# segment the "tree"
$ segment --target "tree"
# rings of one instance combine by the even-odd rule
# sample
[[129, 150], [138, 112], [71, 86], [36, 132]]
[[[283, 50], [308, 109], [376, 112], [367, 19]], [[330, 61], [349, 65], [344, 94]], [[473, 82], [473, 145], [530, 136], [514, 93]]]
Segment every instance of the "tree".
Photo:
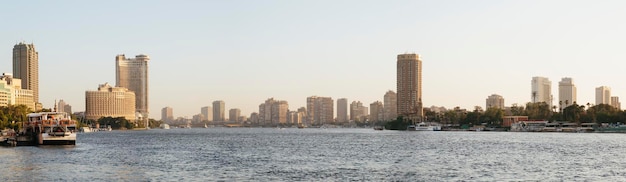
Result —
[[541, 120], [547, 120], [551, 117], [552, 113], [550, 106], [547, 103], [543, 102], [539, 102], [537, 103], [527, 103], [526, 108], [526, 115], [530, 118], [528, 119]]
[[517, 105], [519, 104], [513, 104], [511, 107], [511, 114], [514, 116], [527, 116], [526, 113], [525, 108], [522, 106]]
[[501, 109], [493, 107], [489, 108], [483, 114], [481, 123], [487, 123], [488, 126], [501, 126], [502, 122], [502, 118], [504, 117], [504, 111]]

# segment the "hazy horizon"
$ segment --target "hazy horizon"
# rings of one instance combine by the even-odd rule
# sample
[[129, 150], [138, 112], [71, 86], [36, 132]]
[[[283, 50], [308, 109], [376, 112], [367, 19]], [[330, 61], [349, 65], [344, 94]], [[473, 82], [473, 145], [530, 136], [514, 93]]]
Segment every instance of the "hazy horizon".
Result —
[[618, 1], [352, 1], [280, 1], [271, 1], [72, 1], [6, 1], [0, 9], [5, 25], [0, 31], [0, 72], [12, 73], [12, 47], [19, 42], [34, 43], [39, 54], [40, 100], [46, 108], [52, 108], [55, 100], [63, 99], [75, 111], [85, 111], [85, 90], [95, 90], [102, 83], [115, 84], [115, 55], [123, 54], [130, 58], [142, 53], [149, 56], [149, 105], [151, 118], [160, 119], [161, 109], [168, 106], [173, 108], [175, 117], [191, 117], [216, 100], [225, 100], [226, 109], [239, 108], [244, 116], [258, 111], [258, 105], [269, 98], [288, 101], [290, 111], [306, 105], [306, 97], [314, 95], [332, 97], [335, 103], [338, 98], [347, 98], [348, 102], [359, 101], [367, 105], [382, 98], [387, 90], [396, 90], [396, 55], [404, 53], [420, 53], [423, 63], [423, 106], [461, 107], [471, 109], [475, 106], [485, 107], [485, 99], [492, 94], [503, 95], [506, 107], [514, 103], [525, 104], [531, 100], [531, 79], [535, 76], [548, 77], [552, 83], [553, 104], [558, 105], [558, 83], [562, 77], [572, 77], [577, 88], [579, 104], [595, 103], [595, 87], [610, 86], [612, 96], [626, 96], [626, 85], [619, 80], [623, 75], [621, 66], [626, 58], [622, 51], [626, 46], [626, 26], [620, 22], [626, 2]]

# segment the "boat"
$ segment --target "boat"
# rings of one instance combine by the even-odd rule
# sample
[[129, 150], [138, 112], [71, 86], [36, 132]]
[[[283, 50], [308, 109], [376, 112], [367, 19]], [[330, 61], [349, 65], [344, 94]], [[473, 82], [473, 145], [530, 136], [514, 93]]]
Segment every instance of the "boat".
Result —
[[40, 145], [75, 145], [76, 141], [76, 121], [72, 120], [68, 114], [64, 112], [41, 112], [37, 113], [31, 113], [27, 115], [28, 119], [24, 124], [25, 128], [29, 128], [34, 131], [37, 142]]
[[612, 125], [614, 126], [601, 127], [597, 127], [595, 130], [595, 132], [600, 133], [626, 133], [626, 125]]
[[374, 126], [374, 128], [372, 129], [377, 130], [384, 130], [384, 127], [382, 126]]
[[161, 124], [159, 127], [162, 129], [170, 129], [170, 126], [167, 124]]
[[207, 123], [206, 125], [205, 123], [204, 128], [208, 128]]
[[422, 123], [418, 123], [415, 127], [415, 131], [434, 131], [434, 127], [423, 122]]
[[436, 130], [435, 126], [427, 124], [423, 122], [419, 123], [415, 124], [417, 125], [411, 125], [407, 126], [407, 130], [410, 131], [434, 131]]

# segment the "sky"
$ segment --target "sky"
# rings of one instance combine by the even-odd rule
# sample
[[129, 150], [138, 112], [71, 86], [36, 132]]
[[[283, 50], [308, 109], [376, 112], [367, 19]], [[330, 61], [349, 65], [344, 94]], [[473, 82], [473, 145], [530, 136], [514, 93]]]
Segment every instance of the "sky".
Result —
[[626, 1], [583, 1], [559, 0], [547, 1], [479, 0], [475, 1], [453, 0], [430, 1], [408, 0], [379, 1], [375, 0], [301, 0], [167, 1], [87, 1], [69, 0], [51, 1], [4, 1], [0, 7], [0, 59], [0, 72], [12, 72], [12, 47], [19, 42], [34, 43], [39, 54], [40, 101], [47, 108], [52, 108], [55, 101], [62, 99], [73, 107], [73, 111], [85, 111], [85, 91], [94, 90], [102, 83], [115, 84], [115, 56], [122, 53], [131, 58], [139, 54], [149, 55], [149, 99], [150, 117], [160, 119], [161, 109], [168, 106], [173, 108], [175, 117], [191, 117], [216, 100], [225, 100], [226, 109], [240, 108], [243, 116], [258, 111], [258, 105], [269, 98], [288, 101], [291, 110], [306, 106], [306, 98], [313, 95], [360, 101], [367, 105], [383, 98], [385, 92], [396, 88], [396, 55], [404, 53], [419, 53], [423, 62], [423, 101], [425, 106], [461, 107], [471, 109], [475, 106], [485, 107], [485, 99], [492, 94], [503, 95], [507, 106], [514, 103], [523, 104], [531, 100], [531, 79], [535, 76], [548, 77], [552, 82], [552, 94], [558, 99], [558, 83], [562, 77], [572, 77], [577, 88], [579, 103], [595, 103], [595, 87], [611, 86], [612, 95], [626, 97], [626, 84], [621, 80], [625, 74], [626, 25], [623, 21], [626, 16]]

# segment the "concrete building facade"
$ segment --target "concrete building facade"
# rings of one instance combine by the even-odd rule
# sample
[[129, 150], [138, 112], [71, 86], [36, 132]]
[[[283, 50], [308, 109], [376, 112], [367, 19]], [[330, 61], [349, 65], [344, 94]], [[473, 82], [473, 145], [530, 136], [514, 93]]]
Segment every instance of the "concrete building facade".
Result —
[[504, 110], [505, 106], [504, 102], [504, 98], [502, 96], [495, 94], [491, 94], [493, 95], [488, 96], [486, 100], [486, 107], [487, 109], [491, 108], [495, 108], [499, 109]]
[[422, 96], [422, 62], [419, 54], [401, 54], [397, 56], [397, 105], [398, 115], [415, 117], [415, 119], [423, 119]]
[[32, 90], [33, 94], [33, 99], [35, 103], [39, 103], [39, 87], [38, 64], [38, 53], [35, 48], [34, 44], [26, 44], [22, 42], [15, 45], [13, 49], [13, 74], [14, 78], [20, 79], [21, 83], [22, 89], [28, 90]]
[[334, 122], [334, 105], [332, 97], [324, 97], [312, 96], [307, 98], [307, 106], [306, 110], [307, 114], [307, 120], [308, 124], [312, 125], [333, 124]]
[[610, 87], [606, 86], [600, 86], [595, 89], [596, 91], [596, 105], [603, 104], [611, 104], [611, 91]]
[[393, 91], [390, 90], [386, 92], [384, 96], [384, 116], [383, 116], [385, 121], [391, 121], [397, 119], [398, 114], [397, 107], [397, 94]]
[[72, 106], [68, 104], [63, 100], [62, 99], [60, 100], [59, 101], [56, 106], [58, 112], [64, 112], [70, 114], [72, 113], [71, 107]]
[[619, 110], [621, 110], [621, 102], [619, 101], [619, 97], [615, 96], [611, 96], [611, 106], [612, 106], [618, 109]]
[[135, 121], [136, 116], [135, 113], [136, 110], [135, 105], [135, 94], [131, 91], [126, 88], [122, 87], [113, 87], [107, 83], [99, 85], [99, 86], [97, 91], [86, 91], [85, 94], [86, 102], [86, 106], [85, 115], [86, 119], [96, 120], [102, 117], [123, 117], [130, 121]]
[[384, 121], [384, 114], [383, 116], [384, 111], [384, 107], [382, 102], [378, 101], [371, 103], [369, 109], [370, 107], [370, 111], [369, 118], [370, 122], [377, 122]]
[[124, 54], [116, 55], [116, 87], [123, 87], [135, 93], [135, 98], [136, 112], [140, 113], [144, 119], [148, 120], [149, 114], [149, 104], [148, 93], [149, 87], [148, 66], [148, 61], [151, 59], [146, 55], [141, 54], [134, 57], [136, 58], [126, 58]]
[[206, 106], [201, 108], [201, 113], [203, 116], [202, 121], [212, 121], [213, 117], [213, 112], [212, 107], [208, 106]]
[[37, 110], [36, 104], [34, 100], [34, 92], [31, 90], [23, 89], [21, 80], [17, 78], [13, 78], [12, 74], [8, 73], [4, 73], [0, 78], [0, 106], [19, 105], [24, 105], [33, 111]]
[[551, 108], [552, 104], [551, 83], [551, 82], [548, 78], [542, 77], [533, 77], [531, 81], [531, 95], [530, 93], [532, 103], [537, 103], [544, 102], [550, 106]]
[[367, 116], [367, 113], [363, 111], [368, 109], [359, 101], [353, 101], [350, 105], [350, 120], [352, 121], [356, 121], [360, 122], [361, 121], [365, 121], [364, 118], [365, 117]]
[[564, 77], [559, 83], [559, 98], [558, 102], [560, 110], [561, 110], [577, 102], [577, 90], [572, 78], [566, 77]]
[[225, 121], [225, 102], [221, 100], [217, 100], [212, 103], [213, 107], [213, 121]]
[[259, 124], [266, 125], [282, 124], [287, 123], [288, 119], [289, 106], [287, 101], [277, 100], [273, 98], [269, 98], [264, 102], [259, 105], [259, 114], [258, 119]]
[[163, 107], [161, 111], [161, 121], [165, 122], [166, 123], [170, 123], [174, 121], [173, 108], [169, 107]]
[[238, 120], [241, 115], [241, 110], [237, 108], [234, 108], [229, 110], [229, 121], [234, 122], [239, 122], [239, 120]]
[[340, 123], [343, 123], [348, 122], [348, 102], [347, 98], [341, 98], [337, 100], [337, 114], [336, 121]]

